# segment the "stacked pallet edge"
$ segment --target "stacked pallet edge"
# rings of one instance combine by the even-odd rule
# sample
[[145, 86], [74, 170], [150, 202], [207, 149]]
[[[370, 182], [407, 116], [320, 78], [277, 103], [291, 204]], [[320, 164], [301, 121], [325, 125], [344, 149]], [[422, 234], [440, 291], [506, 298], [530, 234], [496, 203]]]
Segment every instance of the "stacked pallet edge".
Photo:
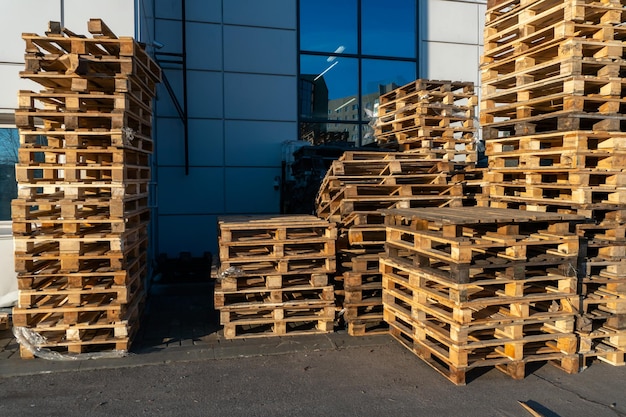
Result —
[[220, 322], [224, 327], [224, 337], [228, 339], [259, 337], [297, 335], [332, 332], [334, 328], [335, 312], [335, 294], [329, 278], [335, 271], [336, 260], [335, 255], [336, 230], [335, 225], [310, 215], [269, 215], [265, 216], [225, 216], [218, 219], [220, 255], [220, 269], [216, 278], [214, 298], [216, 308], [220, 313]]
[[[148, 198], [150, 171], [152, 100], [161, 77], [160, 69], [137, 42], [130, 38], [118, 38], [100, 19], [92, 19], [87, 23], [91, 38], [76, 34], [52, 21], [45, 36], [26, 33], [22, 35], [26, 43], [25, 68], [19, 76], [34, 81], [45, 88], [37, 92], [20, 90], [15, 118], [20, 136], [19, 160], [16, 166], [18, 196], [12, 203], [12, 216], [15, 247], [15, 267], [18, 274], [18, 304], [13, 311], [13, 326], [25, 328], [44, 338], [36, 347], [66, 354], [128, 350], [139, 325], [139, 319], [145, 299], [144, 282], [147, 277], [148, 224], [150, 217]], [[32, 357], [34, 352], [22, 344], [19, 349], [22, 357]]]
[[626, 123], [623, 73], [626, 66], [623, 43], [625, 11], [621, 2], [610, 0], [598, 2], [564, 0], [559, 2], [539, 1], [512, 1], [496, 2], [488, 9], [485, 30], [485, 50], [481, 69], [483, 93], [480, 112], [489, 166], [485, 176], [485, 193], [477, 199], [482, 206], [577, 214], [587, 218], [589, 222], [577, 225], [577, 232], [582, 242], [577, 269], [580, 282], [581, 303], [576, 307], [579, 317], [577, 328], [583, 367], [588, 359], [596, 358], [615, 365], [623, 365], [626, 348], [626, 281], [622, 269], [626, 247], [624, 214], [626, 209], [626, 184], [623, 169], [626, 158]]

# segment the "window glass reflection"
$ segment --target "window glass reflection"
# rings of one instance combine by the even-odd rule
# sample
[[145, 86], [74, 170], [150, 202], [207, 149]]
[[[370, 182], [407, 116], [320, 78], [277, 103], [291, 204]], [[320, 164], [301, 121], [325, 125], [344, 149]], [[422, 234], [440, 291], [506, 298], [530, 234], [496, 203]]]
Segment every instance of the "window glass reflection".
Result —
[[[301, 67], [300, 81], [301, 107], [300, 111], [301, 117], [310, 118], [322, 118], [346, 120], [345, 118], [352, 110], [352, 106], [358, 105], [358, 63], [356, 59], [348, 58], [338, 58], [329, 62], [326, 56], [301, 55], [300, 63]], [[355, 107], [354, 111], [359, 111]]]
[[367, 55], [393, 56], [398, 57], [415, 58], [417, 33], [416, 28], [416, 0], [387, 0], [383, 3], [379, 0], [362, 0], [361, 20], [362, 24], [362, 54]]
[[11, 200], [17, 197], [17, 185], [15, 177], [15, 165], [18, 161], [18, 150], [20, 142], [19, 134], [17, 129], [9, 128], [0, 128], [0, 220], [11, 220]]
[[357, 0], [300, 0], [300, 49], [306, 51], [327, 52], [332, 53], [339, 50], [348, 53], [357, 53]]
[[345, 123], [338, 121], [335, 123], [320, 123], [300, 122], [300, 139], [308, 142], [314, 145], [338, 143], [345, 144], [358, 144], [359, 136], [360, 124]]
[[363, 105], [364, 109], [372, 109], [379, 96], [396, 88], [415, 80], [416, 76], [417, 67], [415, 62], [365, 59], [362, 62], [362, 83]]

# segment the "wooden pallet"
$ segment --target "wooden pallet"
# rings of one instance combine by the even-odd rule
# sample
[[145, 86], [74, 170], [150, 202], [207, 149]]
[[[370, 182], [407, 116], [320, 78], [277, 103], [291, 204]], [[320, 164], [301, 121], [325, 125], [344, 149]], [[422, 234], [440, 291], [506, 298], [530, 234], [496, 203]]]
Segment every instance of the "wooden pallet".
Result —
[[151, 153], [153, 150], [153, 142], [150, 137], [133, 130], [129, 127], [114, 130], [100, 129], [80, 129], [69, 131], [56, 129], [51, 127], [47, 128], [38, 127], [35, 129], [19, 129], [21, 147], [37, 147], [42, 146], [41, 138], [45, 137], [45, 145], [56, 148], [101, 148], [106, 149], [110, 147], [129, 149]]
[[345, 217], [349, 216], [354, 212], [374, 211], [399, 207], [407, 208], [416, 207], [459, 207], [463, 205], [463, 188], [461, 184], [418, 186], [412, 187], [415, 195], [379, 195], [359, 195], [348, 197], [346, 193], [353, 194], [348, 185], [328, 203], [323, 203], [317, 207], [317, 215], [332, 221], [342, 222]]
[[[481, 118], [484, 123], [490, 123], [497, 119], [504, 118], [523, 121], [524, 119], [557, 111], [582, 112], [590, 114], [620, 115], [626, 113], [626, 101], [622, 97], [622, 83], [606, 77], [599, 77], [594, 80], [587, 76], [579, 76], [585, 81], [579, 83], [571, 77], [562, 78], [554, 80], [542, 80], [536, 83], [531, 83], [521, 86], [495, 85], [490, 88], [485, 87], [485, 94], [481, 114]], [[577, 88], [573, 89], [568, 87], [575, 84], [582, 84]]]
[[330, 305], [311, 306], [287, 305], [273, 308], [261, 306], [249, 309], [225, 310], [220, 311], [220, 320], [224, 327], [224, 337], [228, 339], [266, 337], [316, 334], [333, 332], [334, 327], [335, 307]]
[[485, 180], [491, 184], [532, 185], [562, 187], [598, 187], [599, 189], [620, 187], [626, 185], [626, 173], [618, 169], [608, 170], [599, 170], [592, 168], [565, 168], [546, 166], [545, 168], [533, 169], [530, 168], [522, 169], [511, 167], [490, 170], [485, 176]]
[[254, 244], [255, 243], [296, 241], [301, 242], [325, 240], [334, 240], [336, 236], [336, 229], [332, 224], [310, 215], [257, 215], [253, 216], [224, 216], [217, 219], [220, 232], [220, 244], [235, 244], [235, 242]]
[[357, 249], [353, 248], [345, 249], [341, 250], [338, 254], [340, 262], [340, 270], [344, 276], [346, 272], [361, 274], [376, 274], [379, 270], [379, 260], [381, 255], [384, 254], [384, 248], [382, 244], [377, 247], [370, 247]]
[[335, 297], [333, 286], [313, 287], [309, 285], [297, 285], [279, 288], [269, 289], [250, 288], [233, 291], [224, 291], [219, 284], [216, 287], [214, 295], [214, 304], [216, 309], [225, 310], [229, 311], [253, 308], [280, 308], [287, 304], [295, 306], [303, 305], [307, 306], [324, 305], [334, 301]]
[[[101, 19], [90, 19], [88, 23], [88, 30], [94, 37], [88, 38], [82, 35], [78, 35], [60, 26], [59, 22], [50, 22], [46, 37], [30, 33], [23, 33], [22, 37], [26, 44], [26, 53], [35, 55], [44, 56], [50, 54], [64, 56], [72, 55], [100, 57], [129, 57], [134, 59], [153, 80], [159, 82], [161, 78], [161, 69], [146, 52], [143, 46], [130, 37], [117, 37], [106, 25]], [[65, 62], [70, 65], [67, 69], [72, 68], [69, 58]]]
[[76, 253], [62, 254], [55, 251], [47, 251], [39, 253], [19, 254], [15, 254], [15, 268], [17, 273], [33, 273], [51, 268], [59, 268], [63, 272], [75, 272], [92, 269], [96, 266], [99, 268], [122, 269], [139, 257], [147, 250], [148, 242], [146, 239], [136, 241], [130, 245], [126, 245], [123, 251], [117, 251], [109, 252], [106, 248], [96, 247], [93, 252], [84, 251], [82, 254]]
[[51, 129], [64, 129], [68, 130], [85, 129], [93, 130], [98, 129], [109, 130], [126, 129], [130, 128], [133, 131], [145, 136], [151, 136], [151, 123], [149, 114], [136, 114], [128, 111], [117, 113], [95, 112], [91, 113], [87, 112], [53, 111], [43, 109], [34, 111], [27, 111], [19, 109], [15, 111], [15, 120], [17, 128], [31, 130], [36, 128], [35, 119], [41, 119], [44, 123], [44, 128]]
[[492, 183], [489, 187], [489, 197], [498, 197], [513, 196], [532, 201], [544, 201], [557, 200], [569, 205], [583, 205], [600, 204], [605, 203], [619, 205], [624, 204], [626, 200], [625, 188], [612, 186], [596, 187], [570, 186], [558, 184], [537, 184], [530, 186], [506, 183]]
[[72, 300], [67, 296], [43, 300], [41, 305], [26, 307], [13, 307], [13, 320], [14, 326], [27, 327], [38, 331], [46, 328], [55, 330], [59, 327], [66, 327], [79, 324], [87, 325], [98, 320], [113, 323], [139, 317], [139, 312], [142, 308], [145, 295], [140, 290], [130, 295], [131, 301], [124, 303], [111, 300], [107, 294], [94, 294], [80, 299]]
[[266, 243], [260, 242], [239, 242], [235, 243], [229, 242], [220, 244], [220, 258], [223, 263], [233, 264], [238, 262], [255, 263], [253, 262], [273, 261], [279, 259], [303, 259], [325, 257], [334, 257], [335, 253], [335, 242], [326, 238], [322, 238], [317, 242], [312, 240], [299, 242], [300, 241], [275, 241]]
[[568, 373], [578, 373], [580, 358], [575, 352], [576, 338], [574, 334], [569, 335], [563, 334], [559, 335], [543, 334], [529, 336], [524, 340], [517, 340], [512, 343], [516, 353], [522, 352], [522, 356], [519, 360], [512, 358], [505, 345], [498, 347], [489, 347], [472, 349], [471, 353], [457, 349], [455, 345], [438, 340], [426, 331], [417, 328], [409, 317], [398, 311], [385, 308], [385, 319], [390, 327], [389, 333], [403, 345], [418, 356], [439, 373], [457, 385], [465, 385], [467, 376], [472, 374], [473, 369], [484, 367], [493, 367], [505, 373], [514, 379], [523, 379], [526, 375], [526, 366], [530, 363], [539, 361], [552, 363]]
[[308, 286], [313, 288], [324, 287], [329, 284], [329, 278], [327, 274], [279, 275], [244, 276], [230, 276], [225, 274], [217, 278], [216, 288], [223, 292], [233, 292], [251, 290], [267, 290], [283, 288], [287, 288], [295, 286], [302, 287]]
[[[620, 59], [624, 48], [620, 44], [624, 34], [623, 28], [611, 24], [607, 25], [597, 25], [585, 23], [579, 23], [560, 21], [539, 29], [526, 32], [515, 29], [507, 35], [500, 34], [492, 28], [486, 28], [485, 35], [488, 40], [485, 44], [485, 51], [482, 58], [482, 62], [487, 65], [516, 58], [523, 58], [528, 54], [533, 57], [538, 51], [542, 51], [543, 55], [555, 58], [577, 56], [592, 56], [598, 58], [613, 58]], [[555, 53], [554, 45], [560, 46]]]
[[[537, 57], [540, 50], [545, 57], [559, 58], [571, 56], [571, 51], [561, 47], [563, 43], [583, 45], [582, 48], [590, 53], [585, 55], [603, 58], [618, 58], [622, 50], [619, 44], [626, 34], [623, 28], [614, 24], [597, 25], [589, 22], [581, 23], [566, 21], [559, 21], [545, 27], [530, 31], [527, 26], [512, 29], [508, 34], [498, 33], [492, 28], [485, 28], [487, 40], [485, 44], [484, 61], [487, 65], [497, 64], [501, 60], [505, 61], [514, 58], [525, 58], [527, 50], [531, 57]], [[606, 48], [599, 47], [600, 43], [605, 43]]]
[[71, 216], [67, 219], [61, 215], [62, 207], [55, 205], [50, 207], [36, 206], [35, 210], [26, 212], [26, 218], [18, 218], [19, 214], [18, 209], [25, 207], [15, 205], [16, 209], [13, 213], [12, 227], [14, 236], [26, 236], [30, 235], [53, 236], [65, 235], [72, 237], [100, 234], [110, 235], [124, 233], [142, 226], [147, 227], [150, 219], [150, 212], [148, 208], [141, 209], [133, 213], [127, 212], [125, 218], [113, 218], [106, 207], [90, 206], [81, 206], [79, 210], [69, 212], [74, 213], [79, 212], [85, 216]]
[[525, 211], [542, 212], [557, 212], [562, 213], [586, 215], [585, 213], [604, 212], [608, 212], [620, 209], [622, 205], [606, 201], [583, 204], [575, 204], [570, 201], [563, 201], [556, 199], [550, 199], [522, 197], [511, 195], [504, 196], [490, 195], [480, 197], [477, 201], [479, 207], [487, 207], [505, 209], [520, 209]]
[[126, 286], [138, 279], [144, 279], [147, 269], [147, 253], [143, 252], [137, 257], [128, 260], [124, 269], [112, 269], [103, 262], [97, 260], [85, 263], [85, 269], [69, 273], [61, 271], [61, 263], [51, 263], [33, 271], [20, 273], [17, 277], [18, 290], [35, 291], [51, 285], [64, 288], [86, 290], [102, 286]]
[[576, 293], [576, 276], [542, 276], [539, 271], [535, 277], [524, 279], [518, 279], [501, 277], [464, 284], [455, 284], [426, 273], [420, 268], [399, 263], [383, 258], [380, 263], [383, 276], [383, 303], [390, 304], [406, 303], [416, 309], [427, 312], [443, 322], [463, 325], [482, 320], [486, 317], [503, 314], [510, 317], [542, 319], [564, 314], [568, 316], [580, 306], [580, 298]]
[[572, 230], [574, 222], [582, 222], [582, 217], [564, 214], [531, 212], [466, 207], [468, 208], [412, 209], [394, 209], [385, 211], [388, 230], [387, 244], [393, 248], [395, 258], [403, 258], [403, 251], [408, 251], [421, 256], [434, 258], [443, 262], [459, 264], [472, 262], [473, 256], [492, 251], [494, 256], [509, 260], [526, 261], [531, 256], [539, 254], [558, 257], [576, 257], [578, 252], [578, 238]]
[[86, 184], [93, 182], [121, 183], [130, 182], [149, 182], [150, 176], [150, 166], [148, 153], [114, 149], [98, 150], [42, 148], [20, 148], [19, 153], [19, 161], [16, 167], [16, 178], [18, 182], [33, 184], [61, 182], [78, 182]]
[[[46, 340], [37, 345], [36, 349], [46, 349], [66, 355], [94, 352], [128, 351], [138, 330], [140, 322], [139, 318], [144, 306], [144, 295], [138, 295], [124, 310], [124, 315], [112, 315], [110, 311], [94, 311], [80, 313], [75, 320], [68, 311], [55, 311], [32, 317], [26, 314], [31, 323], [29, 329], [36, 332]], [[25, 359], [34, 358], [34, 353], [21, 344], [20, 349], [20, 356]]]
[[234, 268], [240, 276], [284, 275], [291, 274], [325, 274], [334, 272], [336, 268], [336, 262], [334, 257], [325, 254], [321, 254], [316, 257], [309, 254], [295, 255], [272, 259], [257, 260], [237, 259], [232, 259], [221, 261], [220, 266], [222, 273], [230, 268]]
[[446, 104], [455, 104], [454, 100], [468, 100], [474, 98], [474, 84], [470, 82], [463, 82], [444, 80], [435, 80], [419, 79], [409, 83], [380, 96], [380, 106], [384, 108], [390, 105], [395, 105], [398, 101], [413, 102], [440, 102]]
[[[123, 303], [129, 303], [136, 294], [143, 288], [143, 284], [147, 277], [147, 268], [144, 264], [134, 274], [123, 274], [123, 280], [120, 279], [122, 274], [103, 274], [74, 277], [67, 274], [60, 276], [49, 275], [31, 279], [27, 281], [18, 276], [21, 286], [18, 298], [18, 306], [22, 308], [36, 308], [46, 305], [65, 305], [65, 303], [82, 305], [103, 294], [112, 302]], [[33, 284], [25, 289], [25, 283], [29, 281]], [[116, 280], [123, 282], [117, 285]]]
[[[566, 18], [575, 21], [582, 21], [589, 20], [597, 23], [602, 22], [608, 22], [612, 21], [604, 14], [608, 11], [621, 9], [620, 2], [613, 0], [605, 2], [592, 2], [588, 1], [576, 2], [570, 0], [557, 2], [542, 0], [538, 1], [516, 0], [489, 0], [487, 4], [488, 9], [486, 19], [486, 24], [490, 26], [497, 24], [502, 24], [506, 27], [528, 21], [533, 18], [538, 19], [543, 19], [546, 14], [550, 15], [557, 14], [556, 18]], [[535, 22], [534, 19], [529, 22]]]

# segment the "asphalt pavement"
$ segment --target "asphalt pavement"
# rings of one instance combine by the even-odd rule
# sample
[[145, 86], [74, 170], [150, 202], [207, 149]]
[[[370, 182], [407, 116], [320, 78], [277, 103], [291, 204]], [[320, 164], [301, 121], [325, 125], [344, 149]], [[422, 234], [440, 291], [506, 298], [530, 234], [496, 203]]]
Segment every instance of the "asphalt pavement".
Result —
[[626, 416], [626, 367], [616, 367], [597, 361], [579, 374], [570, 375], [548, 364], [530, 370], [525, 379], [517, 381], [495, 369], [485, 369], [469, 376], [467, 386], [455, 386], [388, 335], [352, 337], [342, 330], [329, 334], [232, 340], [225, 340], [220, 335], [209, 292], [193, 286], [178, 288], [166, 288], [151, 297], [138, 343], [131, 354], [123, 358], [74, 361], [23, 360], [19, 358], [15, 341], [8, 332], [0, 332], [0, 416], [127, 416], [152, 415], [175, 416], [416, 416], [533, 416], [519, 402], [525, 402], [540, 415], [547, 417]]

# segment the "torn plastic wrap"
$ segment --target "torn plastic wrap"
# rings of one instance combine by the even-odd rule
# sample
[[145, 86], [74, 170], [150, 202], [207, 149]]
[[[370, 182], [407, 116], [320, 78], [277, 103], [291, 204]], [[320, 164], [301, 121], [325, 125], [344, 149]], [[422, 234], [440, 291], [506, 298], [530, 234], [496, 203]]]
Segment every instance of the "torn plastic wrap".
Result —
[[13, 332], [14, 336], [21, 346], [29, 351], [35, 356], [46, 360], [65, 361], [117, 358], [128, 356], [127, 350], [117, 350], [102, 352], [80, 353], [62, 353], [43, 347], [47, 342], [46, 338], [34, 330], [24, 327], [14, 327]]
[[218, 279], [229, 278], [236, 278], [242, 276], [243, 276], [244, 272], [239, 268], [232, 266], [231, 266], [222, 271], [220, 271], [218, 275]]

